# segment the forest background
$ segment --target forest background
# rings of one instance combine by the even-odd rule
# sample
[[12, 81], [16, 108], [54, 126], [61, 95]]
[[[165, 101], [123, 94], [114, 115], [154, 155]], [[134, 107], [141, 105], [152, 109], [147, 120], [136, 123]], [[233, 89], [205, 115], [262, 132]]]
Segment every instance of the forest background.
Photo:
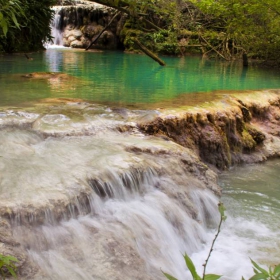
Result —
[[[114, 8], [121, 13], [126, 14], [126, 20], [122, 34], [121, 42], [124, 49], [130, 51], [136, 51], [135, 39], [155, 53], [170, 55], [201, 54], [208, 57], [217, 57], [227, 60], [245, 59], [250, 58], [265, 62], [271, 66], [280, 67], [280, 0], [268, 0], [173, 0], [169, 1], [159, 0], [140, 1], [136, 0], [99, 0], [95, 2]], [[51, 41], [50, 22], [53, 16], [52, 6], [60, 3], [55, 0], [0, 0], [0, 52], [23, 52], [34, 51], [42, 49], [45, 42]]]

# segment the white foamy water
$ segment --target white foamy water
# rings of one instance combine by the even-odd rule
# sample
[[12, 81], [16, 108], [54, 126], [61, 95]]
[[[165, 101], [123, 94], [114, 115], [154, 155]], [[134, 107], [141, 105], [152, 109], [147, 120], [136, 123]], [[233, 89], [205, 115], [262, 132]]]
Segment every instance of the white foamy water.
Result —
[[47, 49], [66, 48], [68, 48], [63, 46], [63, 33], [61, 23], [62, 25], [61, 15], [61, 11], [62, 7], [60, 6], [55, 6], [57, 7], [53, 7], [54, 12], [54, 16], [52, 21], [50, 25], [51, 30], [52, 42], [48, 43], [47, 43], [43, 46]]
[[53, 45], [59, 46], [63, 46], [63, 40], [61, 26], [61, 16], [60, 14], [61, 8], [59, 7], [55, 9], [55, 14], [53, 20], [51, 24], [51, 35], [53, 38]]

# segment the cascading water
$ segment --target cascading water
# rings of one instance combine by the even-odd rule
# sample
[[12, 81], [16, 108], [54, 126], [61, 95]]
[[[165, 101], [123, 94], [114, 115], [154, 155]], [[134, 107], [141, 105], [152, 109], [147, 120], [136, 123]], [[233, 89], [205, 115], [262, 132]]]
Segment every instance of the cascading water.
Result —
[[51, 24], [51, 35], [53, 38], [53, 44], [46, 46], [48, 48], [52, 46], [63, 46], [63, 40], [62, 29], [61, 14], [61, 7], [55, 7], [54, 10], [55, 12], [54, 17]]
[[[11, 222], [13, 238], [8, 244], [19, 244], [22, 249], [20, 257], [25, 254], [31, 263], [30, 270], [23, 279], [165, 279], [161, 270], [169, 273], [180, 279], [192, 279], [186, 268], [182, 254], [186, 252], [192, 257], [200, 273], [216, 230], [219, 217], [217, 209], [218, 198], [212, 192], [219, 192], [216, 182], [216, 177], [191, 151], [172, 142], [158, 138], [145, 136], [138, 131], [136, 122], [155, 115], [154, 111], [124, 111], [82, 102], [67, 102], [51, 100], [46, 104], [38, 104], [34, 107], [21, 109], [3, 109], [1, 113], [0, 179], [0, 214]], [[256, 236], [260, 236], [264, 247], [269, 248], [263, 236], [272, 240], [278, 240], [279, 233], [266, 227], [263, 223], [230, 215], [224, 225], [209, 264], [208, 272], [226, 275], [221, 279], [240, 279], [241, 275], [248, 277], [252, 274], [249, 256], [260, 255]], [[261, 254], [264, 260], [272, 256], [271, 262], [277, 261], [277, 248]], [[128, 133], [118, 133], [119, 129]]]
[[[187, 272], [181, 253], [198, 251], [208, 238], [207, 230], [217, 224], [217, 198], [207, 187], [218, 190], [213, 172], [209, 170], [188, 150], [172, 142], [142, 135], [137, 129], [133, 121], [143, 117], [141, 111], [128, 112], [125, 119], [119, 110], [113, 111], [108, 108], [82, 103], [71, 103], [66, 105], [55, 105], [22, 111], [8, 110], [1, 113], [1, 181], [1, 199], [0, 208], [2, 216], [7, 217], [12, 223], [13, 238], [22, 246], [38, 271], [34, 279], [163, 279], [162, 269], [182, 279]], [[118, 132], [118, 128], [128, 125], [133, 130], [125, 134]], [[204, 183], [198, 179], [204, 178]]]
[[[160, 179], [149, 173], [142, 175], [145, 181], [141, 183], [146, 185], [146, 192], [142, 195], [135, 190], [134, 196], [129, 193], [124, 193], [124, 197], [117, 199], [113, 197], [107, 200], [103, 200], [98, 197], [92, 199], [92, 214], [61, 222], [56, 225], [45, 225], [35, 228], [29, 233], [25, 227], [15, 228], [14, 235], [27, 249], [30, 256], [50, 279], [66, 279], [70, 277], [74, 279], [129, 279], [162, 279], [160, 268], [167, 270], [181, 279], [185, 277], [186, 271], [181, 252], [186, 251], [190, 252], [197, 251], [201, 246], [201, 242], [206, 240], [206, 224], [196, 222], [176, 203], [161, 191], [157, 190], [152, 184]], [[198, 194], [203, 201], [212, 198], [212, 209], [215, 209], [215, 198], [205, 190]], [[118, 182], [112, 184], [115, 188]], [[207, 213], [199, 213], [204, 216]]]

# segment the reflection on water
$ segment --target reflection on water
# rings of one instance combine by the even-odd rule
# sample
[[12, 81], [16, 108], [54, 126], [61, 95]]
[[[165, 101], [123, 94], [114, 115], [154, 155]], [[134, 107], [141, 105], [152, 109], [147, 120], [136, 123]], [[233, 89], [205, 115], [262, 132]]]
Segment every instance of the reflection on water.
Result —
[[[234, 90], [280, 88], [280, 83], [277, 73], [253, 68], [245, 69], [239, 64], [225, 62], [205, 60], [195, 57], [186, 57], [182, 58], [172, 57], [165, 57], [167, 67], [162, 67], [155, 63], [146, 56], [120, 53], [116, 52], [86, 52], [82, 50], [56, 49], [50, 49], [40, 53], [29, 54], [34, 60], [27, 60], [23, 55], [1, 56], [0, 83], [1, 105], [8, 105], [49, 97], [80, 98], [105, 104], [125, 106], [133, 105], [143, 107], [147, 104], [165, 102], [163, 106], [167, 106], [168, 102], [176, 98], [192, 93], [196, 93], [194, 96], [218, 90]], [[63, 72], [69, 74], [69, 79], [62, 84], [53, 87], [54, 82], [45, 80], [23, 80], [18, 74], [34, 72]], [[179, 98], [188, 104], [187, 98]]]

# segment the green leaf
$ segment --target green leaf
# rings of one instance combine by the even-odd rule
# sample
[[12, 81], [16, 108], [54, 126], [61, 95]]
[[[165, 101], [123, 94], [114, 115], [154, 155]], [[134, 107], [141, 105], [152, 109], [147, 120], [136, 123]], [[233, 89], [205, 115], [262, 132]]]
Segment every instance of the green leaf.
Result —
[[8, 270], [11, 275], [15, 278], [17, 277], [16, 273], [17, 267], [15, 265], [16, 262], [18, 262], [18, 259], [14, 257], [9, 255], [7, 256], [0, 254], [0, 274], [5, 276], [7, 271]]
[[167, 279], [172, 280], [178, 280], [178, 279], [174, 277], [167, 273], [164, 273], [163, 271], [163, 273]]
[[250, 280], [266, 280], [268, 276], [266, 274], [262, 273], [258, 273], [256, 274], [249, 279]]
[[16, 273], [14, 269], [8, 266], [7, 267], [7, 268], [11, 275], [15, 278], [17, 278], [17, 277]]
[[8, 255], [9, 256], [1, 255], [0, 253], [0, 260], [4, 262], [2, 263], [9, 263], [10, 261], [14, 262], [18, 262], [18, 259], [15, 257]]
[[267, 278], [269, 275], [269, 273], [264, 269], [259, 266], [256, 262], [251, 259], [250, 258], [252, 265], [253, 263], [253, 265], [257, 270], [265, 275], [266, 275]]
[[273, 275], [280, 274], [280, 264], [276, 266], [275, 265], [274, 271], [273, 273], [275, 274]]
[[4, 36], [6, 36], [8, 29], [8, 25], [6, 20], [5, 19], [4, 17], [1, 21], [1, 24], [0, 28], [1, 26], [4, 34]]
[[221, 278], [222, 276], [222, 275], [208, 274], [206, 276], [205, 274], [204, 280], [216, 280]]
[[218, 209], [223, 220], [227, 219], [226, 218], [225, 213], [226, 208], [225, 208], [223, 203], [221, 202], [219, 202], [218, 207]]
[[13, 21], [17, 28], [21, 28], [20, 27], [14, 13], [12, 12], [11, 11], [11, 16]]
[[194, 280], [199, 280], [201, 279], [198, 275], [196, 271], [196, 269], [192, 261], [188, 256], [186, 253], [184, 256], [185, 262], [192, 275]]

